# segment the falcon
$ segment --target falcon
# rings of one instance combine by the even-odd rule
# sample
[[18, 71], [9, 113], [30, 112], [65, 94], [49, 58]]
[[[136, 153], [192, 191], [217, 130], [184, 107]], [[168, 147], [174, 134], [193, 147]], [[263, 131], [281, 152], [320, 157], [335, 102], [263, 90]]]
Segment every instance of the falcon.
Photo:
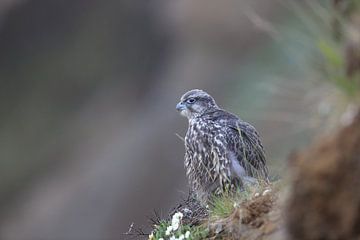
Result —
[[211, 197], [215, 195], [220, 195], [228, 191], [232, 192], [243, 189], [246, 184], [255, 184], [261, 182], [268, 182], [268, 171], [263, 147], [258, 133], [255, 128], [235, 115], [224, 110], [219, 107], [212, 96], [202, 90], [194, 89], [185, 93], [176, 107], [179, 112], [188, 119], [188, 129], [185, 138], [185, 168], [191, 189], [199, 201], [206, 204]]

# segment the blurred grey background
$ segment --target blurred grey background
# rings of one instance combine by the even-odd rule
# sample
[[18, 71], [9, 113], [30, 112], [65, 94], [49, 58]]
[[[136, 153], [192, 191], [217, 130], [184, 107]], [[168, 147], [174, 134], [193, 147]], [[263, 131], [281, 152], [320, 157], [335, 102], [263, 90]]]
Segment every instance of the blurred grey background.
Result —
[[307, 117], [317, 96], [308, 91], [313, 85], [304, 80], [304, 70], [287, 55], [285, 41], [264, 19], [281, 29], [292, 29], [293, 14], [284, 2], [272, 0], [178, 1], [154, 0], [145, 1], [47, 0], [2, 0], [0, 4], [0, 181], [0, 240], [71, 240], [126, 239], [122, 234], [127, 231], [132, 223], [145, 229], [154, 209], [164, 215], [187, 193], [187, 184], [183, 167], [184, 143], [174, 134], [185, 135], [187, 123], [174, 109], [182, 93], [193, 88], [205, 89], [215, 97], [219, 105], [237, 114], [257, 127], [263, 138], [273, 176], [280, 174], [286, 165], [284, 160], [291, 150], [304, 145], [313, 133]]

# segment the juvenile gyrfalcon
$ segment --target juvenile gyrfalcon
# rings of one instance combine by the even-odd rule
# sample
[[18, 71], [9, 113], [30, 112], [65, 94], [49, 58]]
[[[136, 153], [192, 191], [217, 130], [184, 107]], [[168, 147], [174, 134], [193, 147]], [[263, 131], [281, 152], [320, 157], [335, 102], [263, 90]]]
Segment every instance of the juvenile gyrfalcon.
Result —
[[256, 130], [253, 126], [234, 115], [219, 108], [212, 97], [207, 93], [201, 90], [195, 89], [185, 93], [182, 97], [176, 108], [182, 115], [188, 118], [189, 124], [188, 130], [185, 137], [185, 166], [186, 172], [191, 188], [202, 203], [206, 203], [209, 198], [212, 194], [217, 195], [229, 190], [241, 189], [245, 183], [256, 183], [258, 179], [268, 182], [268, 172], [263, 147]]

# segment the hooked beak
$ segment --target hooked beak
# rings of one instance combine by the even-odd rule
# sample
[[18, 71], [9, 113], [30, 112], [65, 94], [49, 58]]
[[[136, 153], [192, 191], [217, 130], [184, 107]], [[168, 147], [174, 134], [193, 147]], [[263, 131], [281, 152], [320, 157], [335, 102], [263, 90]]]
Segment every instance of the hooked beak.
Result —
[[176, 110], [180, 112], [181, 111], [185, 110], [185, 108], [186, 108], [184, 104], [180, 102], [180, 104], [179, 102], [176, 106]]

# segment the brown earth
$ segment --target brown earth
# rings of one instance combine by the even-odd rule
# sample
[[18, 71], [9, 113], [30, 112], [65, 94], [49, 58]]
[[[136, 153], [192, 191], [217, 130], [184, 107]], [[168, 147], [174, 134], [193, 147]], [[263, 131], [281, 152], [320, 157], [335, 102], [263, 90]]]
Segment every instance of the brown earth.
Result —
[[209, 224], [211, 233], [210, 235], [216, 238], [233, 240], [238, 239], [267, 239], [278, 231], [281, 225], [281, 214], [277, 199], [278, 192], [273, 191], [251, 199], [240, 204], [229, 217], [212, 222]]
[[307, 151], [297, 154], [292, 158], [294, 165], [292, 168], [293, 183], [287, 208], [287, 228], [291, 239], [360, 239], [360, 126], [360, 114], [358, 114], [350, 125], [342, 129], [337, 133], [332, 136], [322, 139], [318, 142], [312, 145]]

